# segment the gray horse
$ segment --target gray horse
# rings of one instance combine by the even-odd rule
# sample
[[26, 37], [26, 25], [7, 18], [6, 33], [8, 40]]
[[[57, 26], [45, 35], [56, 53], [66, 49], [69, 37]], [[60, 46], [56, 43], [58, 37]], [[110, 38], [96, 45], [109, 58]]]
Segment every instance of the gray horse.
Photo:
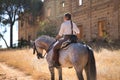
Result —
[[[68, 49], [61, 49], [60, 52], [59, 61], [61, 65], [60, 67], [56, 67], [58, 71], [59, 76], [59, 80], [62, 80], [62, 67], [74, 67], [75, 70], [78, 78], [80, 80], [84, 80], [82, 73], [84, 68], [86, 73], [87, 79], [88, 80], [96, 80], [96, 67], [95, 60], [92, 49], [89, 47], [80, 43], [73, 43], [71, 44], [66, 48]], [[53, 66], [53, 62], [52, 58], [53, 54], [52, 44], [53, 46], [54, 48], [55, 43], [54, 46], [53, 43], [55, 42], [55, 39], [51, 37], [47, 36], [42, 36], [38, 38], [35, 41], [34, 50], [34, 54], [36, 50], [37, 52], [37, 57], [39, 58], [43, 58], [43, 51], [44, 49], [47, 53], [46, 52], [46, 57], [49, 67], [49, 68], [51, 75], [51, 80], [55, 80], [54, 69], [55, 67]], [[51, 50], [50, 48], [51, 46]]]

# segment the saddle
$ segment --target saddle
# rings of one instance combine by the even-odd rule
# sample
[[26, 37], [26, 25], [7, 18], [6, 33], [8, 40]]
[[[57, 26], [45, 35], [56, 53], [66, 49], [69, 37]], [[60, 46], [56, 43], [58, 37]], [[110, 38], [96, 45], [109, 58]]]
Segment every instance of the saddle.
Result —
[[70, 40], [66, 40], [65, 43], [64, 41], [60, 47], [60, 49], [67, 49], [71, 43], [71, 41]]
[[73, 39], [74, 40], [69, 39], [64, 42], [62, 44], [60, 48], [61, 49], [67, 49], [68, 48], [70, 44], [75, 43], [77, 43], [77, 40]]

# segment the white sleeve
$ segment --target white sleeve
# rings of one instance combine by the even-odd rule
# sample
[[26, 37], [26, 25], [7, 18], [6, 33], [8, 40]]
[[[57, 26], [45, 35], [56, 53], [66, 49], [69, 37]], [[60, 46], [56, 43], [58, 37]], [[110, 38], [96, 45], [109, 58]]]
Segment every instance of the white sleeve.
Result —
[[73, 29], [76, 34], [79, 34], [80, 32], [80, 31], [76, 25], [75, 22], [73, 26], [74, 26], [74, 29]]
[[61, 24], [60, 31], [59, 30], [59, 35], [62, 36], [64, 31], [64, 24]]

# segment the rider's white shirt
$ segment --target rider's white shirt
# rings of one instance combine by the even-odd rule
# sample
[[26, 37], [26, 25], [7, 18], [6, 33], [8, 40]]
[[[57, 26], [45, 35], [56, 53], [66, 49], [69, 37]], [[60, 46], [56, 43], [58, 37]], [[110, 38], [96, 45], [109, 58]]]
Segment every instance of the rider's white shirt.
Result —
[[[64, 22], [61, 24], [61, 25], [59, 33], [60, 36], [64, 35], [68, 35], [72, 34], [71, 28], [71, 21], [69, 20]], [[75, 35], [80, 33], [79, 29], [78, 28], [75, 23], [72, 22], [73, 24], [73, 34], [75, 34]]]

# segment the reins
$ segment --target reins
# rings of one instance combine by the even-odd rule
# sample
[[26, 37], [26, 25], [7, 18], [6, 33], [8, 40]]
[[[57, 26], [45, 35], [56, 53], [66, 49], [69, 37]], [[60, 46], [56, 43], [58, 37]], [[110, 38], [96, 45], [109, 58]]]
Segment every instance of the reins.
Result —
[[38, 52], [37, 48], [36, 47], [35, 42], [33, 45], [33, 53], [34, 55], [36, 51], [38, 59], [40, 58], [44, 58], [44, 56], [42, 56], [42, 54]]
[[48, 50], [46, 52], [48, 53], [51, 49], [53, 44], [56, 43], [57, 39], [56, 41], [52, 42], [48, 48]]

